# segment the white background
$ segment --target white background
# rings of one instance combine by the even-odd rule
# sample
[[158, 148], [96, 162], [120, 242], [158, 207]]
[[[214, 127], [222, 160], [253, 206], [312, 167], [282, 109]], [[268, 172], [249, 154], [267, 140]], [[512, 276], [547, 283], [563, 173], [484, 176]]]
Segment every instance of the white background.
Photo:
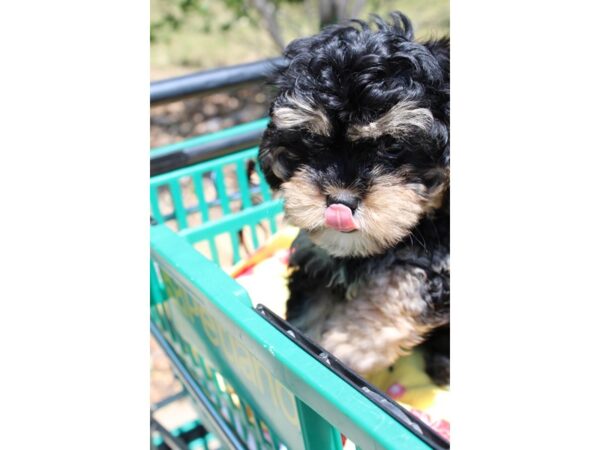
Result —
[[[149, 2], [111, 1], [96, 3], [68, 1], [3, 2], [0, 8], [0, 25], [1, 209], [2, 311], [0, 321], [3, 366], [0, 379], [1, 437], [5, 448], [59, 447], [64, 448], [147, 448], [149, 395], [148, 274], [149, 24]], [[452, 71], [452, 374], [453, 405], [452, 440], [454, 449], [596, 448], [598, 407], [599, 250], [598, 117], [597, 17], [586, 2], [529, 1], [478, 2], [454, 0], [451, 5]]]

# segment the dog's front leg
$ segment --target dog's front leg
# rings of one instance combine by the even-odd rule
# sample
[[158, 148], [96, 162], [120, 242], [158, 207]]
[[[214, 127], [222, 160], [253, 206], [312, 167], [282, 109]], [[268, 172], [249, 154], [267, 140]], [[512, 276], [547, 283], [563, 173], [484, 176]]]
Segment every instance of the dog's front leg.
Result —
[[422, 269], [404, 266], [396, 268], [370, 279], [362, 285], [348, 291], [346, 302], [337, 304], [323, 327], [323, 332], [320, 342], [323, 347], [359, 374], [366, 375], [392, 365], [399, 356], [408, 354], [413, 347], [421, 343], [429, 332], [436, 324], [424, 319], [432, 309], [432, 305], [424, 296], [424, 286], [427, 281], [426, 274]]

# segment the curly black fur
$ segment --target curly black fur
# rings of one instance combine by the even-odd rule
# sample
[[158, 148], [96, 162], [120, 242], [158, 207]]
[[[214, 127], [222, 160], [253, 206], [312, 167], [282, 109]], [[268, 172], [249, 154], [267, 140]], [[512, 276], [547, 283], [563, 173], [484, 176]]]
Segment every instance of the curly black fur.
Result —
[[[436, 383], [445, 384], [449, 379], [449, 337], [449, 268], [439, 261], [448, 259], [449, 247], [449, 40], [445, 38], [420, 43], [415, 41], [411, 23], [403, 14], [393, 13], [390, 24], [375, 16], [373, 27], [362, 21], [328, 27], [318, 35], [293, 41], [283, 52], [289, 63], [273, 76], [278, 92], [270, 111], [271, 116], [279, 108], [296, 108], [298, 102], [316, 107], [326, 117], [330, 133], [318, 133], [301, 126], [280, 128], [272, 121], [264, 134], [259, 156], [261, 167], [271, 187], [278, 188], [302, 168], [306, 169], [313, 184], [323, 191], [330, 184], [351, 186], [358, 201], [362, 201], [381, 175], [401, 177], [407, 185], [422, 185], [427, 192], [441, 192], [441, 200], [429, 209], [411, 230], [410, 234], [392, 246], [372, 255], [336, 257], [311, 242], [304, 231], [295, 244], [291, 265], [294, 270], [289, 282], [291, 294], [288, 304], [288, 319], [293, 321], [307, 312], [316, 291], [325, 287], [335, 293], [336, 301], [344, 303], [345, 293], [351, 284], [377, 276], [393, 267], [417, 267], [424, 270], [426, 277], [421, 288], [422, 299], [428, 305], [419, 320], [433, 328], [441, 326], [429, 344], [428, 369]], [[349, 138], [350, 127], [370, 124], [404, 101], [430, 111], [432, 118], [426, 129], [413, 129], [404, 133], [354, 139]]]

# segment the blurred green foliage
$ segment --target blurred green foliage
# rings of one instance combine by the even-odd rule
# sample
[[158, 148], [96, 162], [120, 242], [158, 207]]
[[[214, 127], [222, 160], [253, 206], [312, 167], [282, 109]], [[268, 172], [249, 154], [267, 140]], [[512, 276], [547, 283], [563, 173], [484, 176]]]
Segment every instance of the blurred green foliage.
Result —
[[[151, 48], [151, 63], [154, 71], [167, 71], [179, 68], [207, 68], [250, 61], [280, 54], [281, 46], [295, 38], [317, 32], [324, 21], [322, 6], [318, 0], [151, 0], [151, 21], [150, 26]], [[384, 16], [390, 12], [400, 10], [409, 16], [415, 26], [417, 37], [440, 36], [449, 33], [449, 0], [363, 0], [364, 5], [355, 17], [366, 19], [371, 12]], [[267, 20], [269, 14], [267, 8], [272, 8], [271, 21]], [[279, 45], [273, 34], [279, 34]], [[349, 6], [356, 4], [349, 0]]]
[[[209, 6], [209, 1], [205, 0], [160, 0], [162, 1], [152, 3], [152, 12], [157, 14], [151, 14], [150, 35], [151, 44], [161, 41], [169, 41], [175, 32], [179, 31], [187, 25], [196, 23], [201, 25], [201, 30], [205, 33], [209, 33], [213, 31], [215, 19]], [[249, 16], [248, 11], [243, 0], [223, 0], [222, 4], [232, 12], [234, 16], [225, 21], [217, 25], [221, 31], [227, 31], [240, 17]]]

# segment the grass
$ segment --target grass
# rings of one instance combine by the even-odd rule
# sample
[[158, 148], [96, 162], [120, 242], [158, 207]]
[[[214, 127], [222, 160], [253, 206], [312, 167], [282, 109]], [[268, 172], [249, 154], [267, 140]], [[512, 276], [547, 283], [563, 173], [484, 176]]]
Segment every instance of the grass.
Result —
[[[215, 19], [210, 21], [211, 29], [208, 33], [205, 29], [205, 20], [198, 16], [190, 16], [179, 30], [170, 33], [168, 40], [162, 40], [151, 45], [151, 71], [153, 79], [157, 79], [203, 69], [252, 61], [263, 58], [277, 56], [280, 52], [264, 29], [255, 26], [246, 18], [239, 19], [227, 30], [221, 30], [220, 25], [234, 19], [232, 14], [220, 1], [209, 1], [209, 15]], [[449, 31], [449, 0], [372, 0], [364, 9], [360, 18], [366, 18], [370, 12], [385, 15], [391, 11], [400, 10], [411, 18], [418, 38], [446, 35]], [[304, 5], [305, 4], [285, 4], [281, 11], [281, 24], [287, 24], [284, 30], [285, 38], [288, 42], [297, 37], [315, 33], [317, 29], [316, 20], [310, 20], [311, 16]], [[156, 18], [166, 9], [165, 0], [151, 0], [151, 16]]]

